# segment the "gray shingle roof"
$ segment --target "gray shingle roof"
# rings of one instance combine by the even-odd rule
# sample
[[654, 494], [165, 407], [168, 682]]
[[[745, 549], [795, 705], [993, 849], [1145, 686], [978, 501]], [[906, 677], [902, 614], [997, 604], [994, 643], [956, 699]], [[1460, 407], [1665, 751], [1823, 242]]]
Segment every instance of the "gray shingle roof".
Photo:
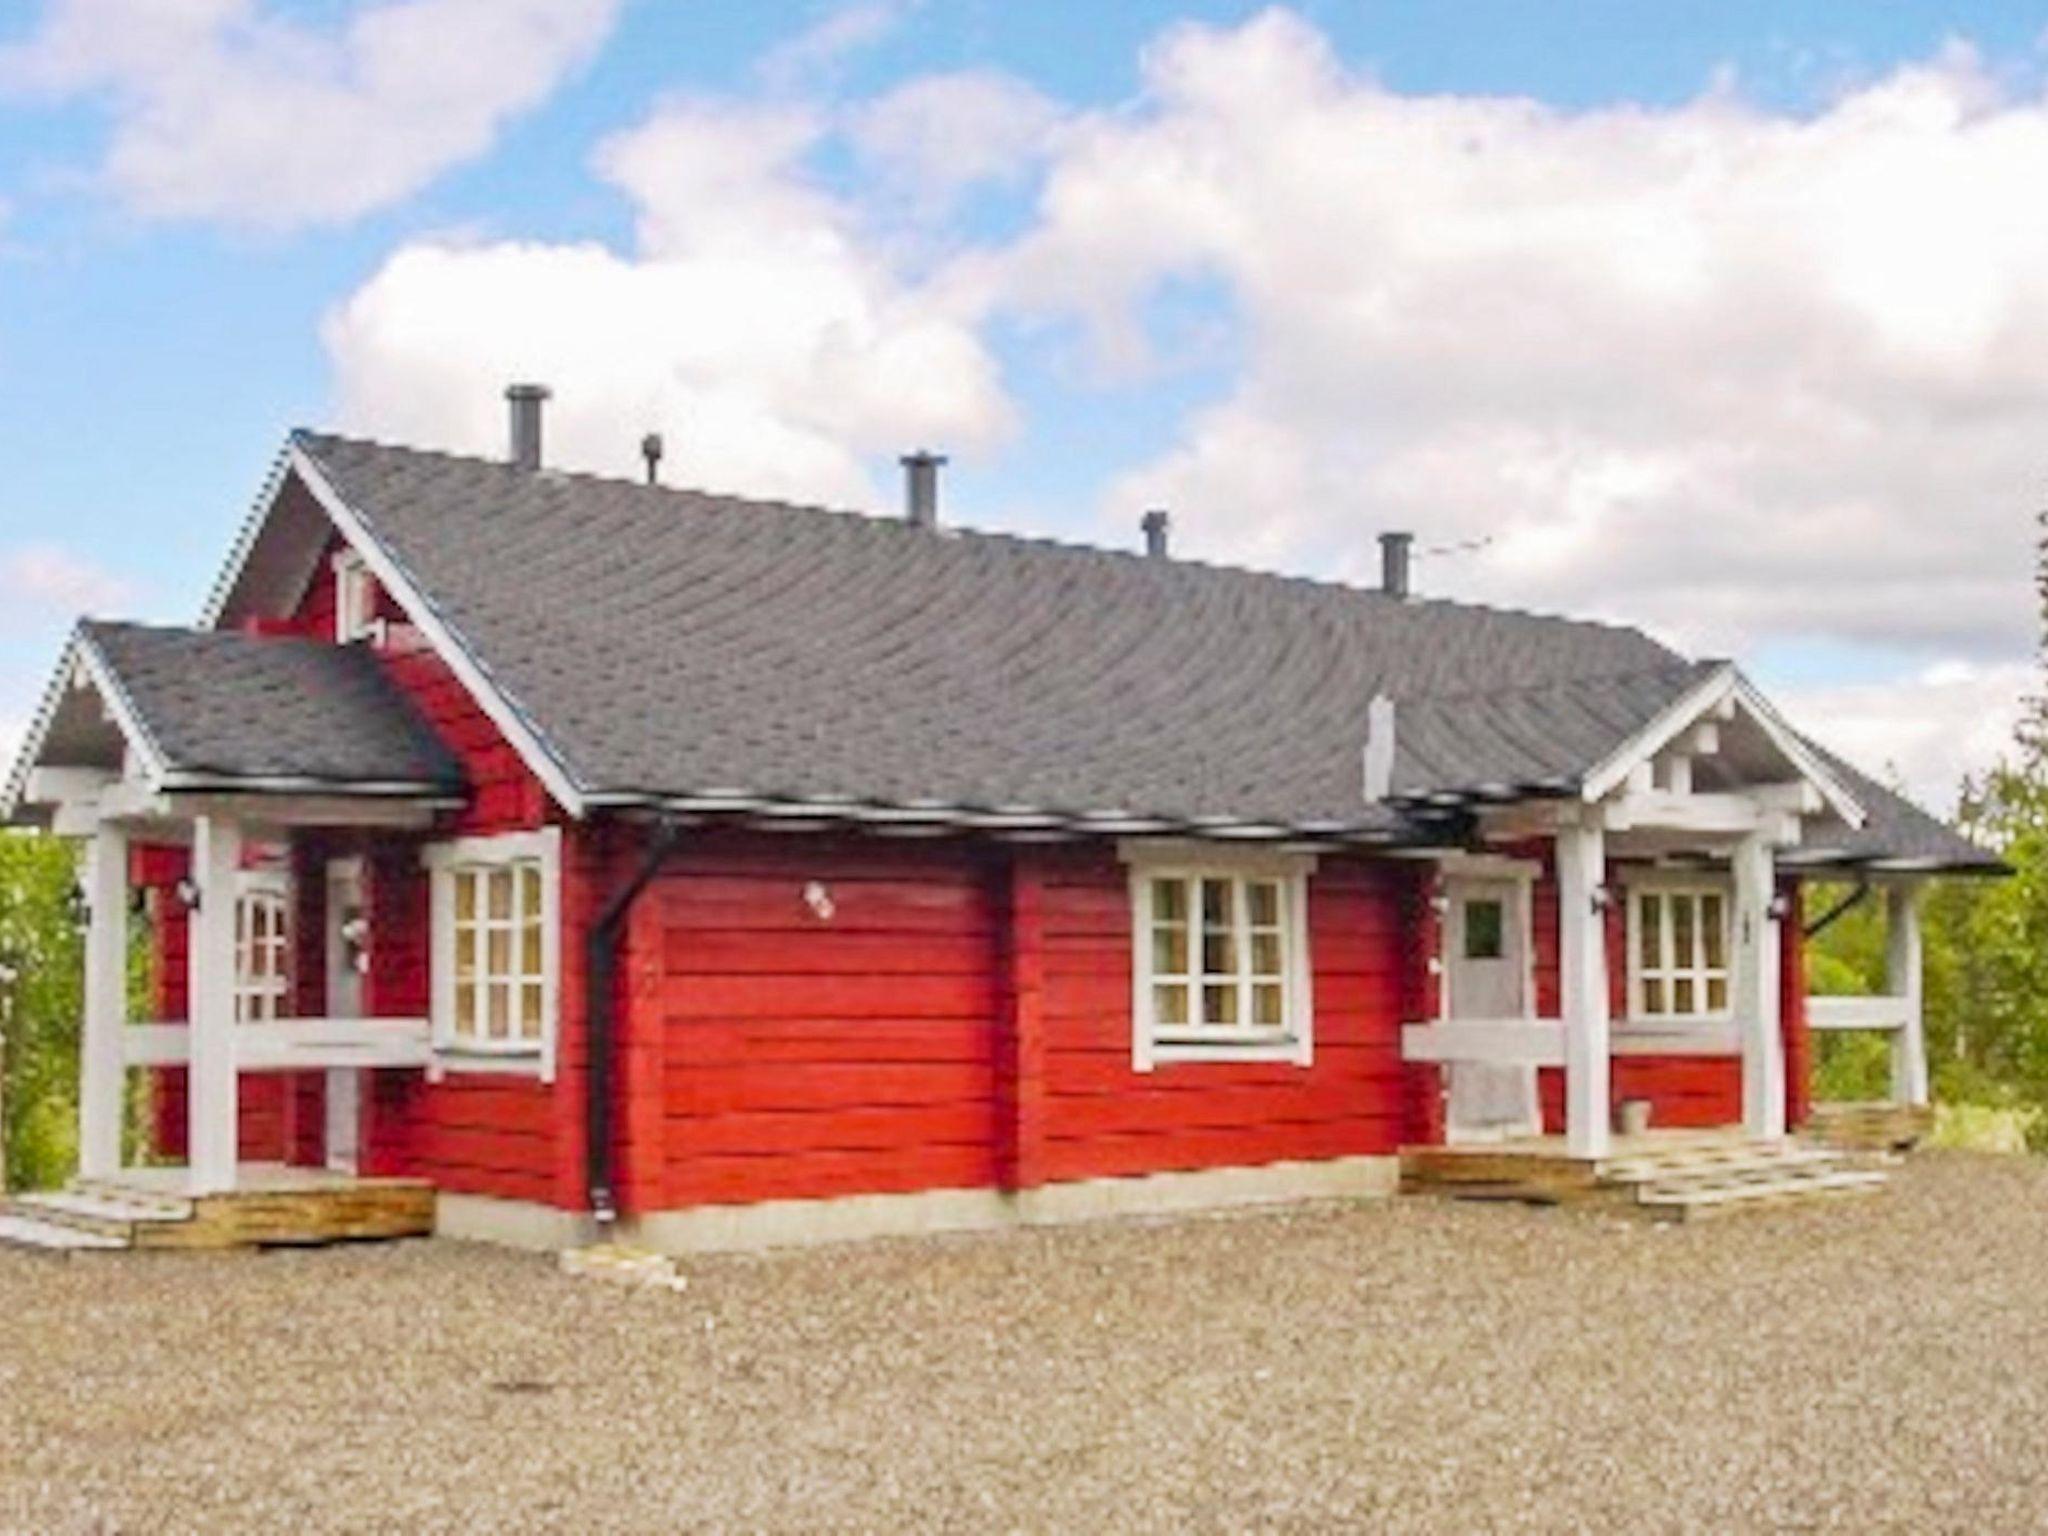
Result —
[[1635, 630], [1437, 601], [1399, 601], [1355, 588], [997, 535], [913, 529], [904, 522], [507, 465], [302, 433], [296, 442], [586, 795], [676, 797], [734, 791], [774, 800], [942, 806], [1395, 831], [1405, 824], [1397, 807], [1363, 803], [1361, 758], [1368, 702], [1382, 692], [1399, 701], [1396, 791], [1573, 778], [1600, 761], [1697, 677], [1700, 668]]
[[1575, 787], [1582, 775], [1652, 723], [1663, 711], [1722, 664], [1684, 661], [1668, 655], [1661, 664], [1633, 672], [1571, 677], [1524, 687], [1426, 696], [1400, 704], [1396, 724], [1396, 760], [1391, 792], [1397, 796], [1494, 794], [1511, 791], [1559, 791]]
[[460, 765], [364, 646], [339, 647], [302, 639], [88, 621], [79, 637], [99, 657], [167, 773], [186, 780], [216, 776], [225, 781], [266, 779], [301, 780], [343, 789], [379, 785], [458, 793], [465, 784]]

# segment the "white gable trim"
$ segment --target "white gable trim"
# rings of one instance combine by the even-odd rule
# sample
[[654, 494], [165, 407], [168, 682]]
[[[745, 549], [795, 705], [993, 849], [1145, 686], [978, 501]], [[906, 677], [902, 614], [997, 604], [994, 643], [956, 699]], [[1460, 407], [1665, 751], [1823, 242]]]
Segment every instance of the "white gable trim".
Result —
[[1725, 717], [1738, 708], [1760, 728], [1771, 743], [1818, 792], [1831, 810], [1851, 828], [1861, 828], [1867, 813], [1846, 788], [1798, 737], [1765, 697], [1730, 664], [1723, 664], [1666, 708], [1586, 776], [1580, 794], [1589, 804], [1603, 799], [1626, 783], [1631, 773], [1648, 762], [1686, 730], [1707, 717]]
[[203, 607], [200, 617], [200, 627], [210, 629], [218, 627], [228, 601], [240, 581], [291, 467], [291, 448], [289, 444], [276, 457], [237, 535], [235, 543]]
[[[444, 621], [401, 564], [376, 539], [307, 454], [294, 442], [288, 450], [288, 463], [346, 541], [457, 676], [469, 694], [566, 812], [580, 819], [586, 812], [585, 798], [558, 757], [547, 746], [540, 730], [511, 702], [457, 634]], [[226, 581], [221, 590], [230, 590], [234, 582]]]
[[162, 790], [166, 768], [163, 755], [103, 658], [82, 627], [74, 631], [61, 654], [54, 676], [47, 686], [0, 793], [0, 824], [14, 819], [28, 790], [30, 777], [47, 744], [47, 738], [68, 691], [89, 683], [143, 770], [144, 780], [151, 794]]

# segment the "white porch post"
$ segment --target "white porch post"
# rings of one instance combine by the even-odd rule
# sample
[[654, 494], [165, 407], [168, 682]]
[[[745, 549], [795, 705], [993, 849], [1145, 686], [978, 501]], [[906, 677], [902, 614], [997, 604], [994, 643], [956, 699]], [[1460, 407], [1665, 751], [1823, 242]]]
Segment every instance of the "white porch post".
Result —
[[1785, 1135], [1785, 1070], [1780, 1015], [1780, 966], [1778, 920], [1774, 915], [1775, 867], [1773, 844], [1760, 833], [1744, 837], [1734, 849], [1735, 991], [1733, 1002], [1742, 1033], [1744, 1130], [1751, 1138], [1778, 1140]]
[[236, 899], [242, 840], [240, 824], [214, 815], [196, 818], [191, 874], [199, 889], [199, 904], [191, 919], [189, 1006], [188, 1171], [192, 1194], [227, 1192], [235, 1187], [238, 1155], [238, 1096], [234, 1000], [236, 961]]
[[1917, 1107], [1927, 1105], [1930, 1096], [1922, 1002], [1922, 953], [1919, 911], [1921, 888], [1917, 883], [1891, 885], [1887, 891], [1887, 993], [1904, 1000], [1905, 1024], [1894, 1036], [1892, 1059], [1892, 1091], [1894, 1102]]
[[81, 881], [90, 916], [84, 945], [84, 979], [80, 1050], [79, 1119], [79, 1173], [84, 1178], [106, 1178], [118, 1174], [122, 1168], [125, 1075], [123, 1051], [127, 1019], [128, 839], [119, 827], [102, 822], [87, 843]]
[[1604, 912], [1595, 903], [1605, 875], [1604, 832], [1598, 824], [1560, 828], [1556, 841], [1560, 923], [1560, 999], [1565, 1034], [1567, 1149], [1574, 1158], [1606, 1157], [1610, 1146], [1610, 1019]]

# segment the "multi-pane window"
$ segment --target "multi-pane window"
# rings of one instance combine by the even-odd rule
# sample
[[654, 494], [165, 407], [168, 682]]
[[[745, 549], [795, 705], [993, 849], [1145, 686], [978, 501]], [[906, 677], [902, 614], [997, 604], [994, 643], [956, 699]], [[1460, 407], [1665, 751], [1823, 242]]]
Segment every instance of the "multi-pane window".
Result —
[[427, 851], [434, 887], [434, 1023], [437, 1048], [452, 1057], [503, 1061], [510, 1069], [539, 1060], [544, 1076], [551, 1060], [558, 967], [556, 896], [558, 861], [557, 833], [541, 832], [461, 841]]
[[236, 951], [235, 1014], [238, 1022], [274, 1020], [282, 1015], [289, 987], [289, 901], [283, 889], [257, 888], [244, 891], [236, 901]]
[[1305, 1011], [1301, 997], [1300, 881], [1284, 875], [1198, 871], [1146, 872], [1133, 883], [1138, 905], [1140, 1060], [1156, 1047], [1167, 1047], [1167, 1054], [1198, 1054], [1204, 1048], [1290, 1047]]
[[1725, 890], [1710, 888], [1650, 888], [1633, 892], [1633, 953], [1635, 961], [1635, 1012], [1644, 1018], [1724, 1015], [1729, 1011], [1729, 901]]
[[453, 885], [453, 1039], [460, 1044], [485, 1047], [537, 1047], [543, 1031], [544, 991], [542, 877], [538, 859], [522, 859], [492, 866], [456, 865], [449, 870]]

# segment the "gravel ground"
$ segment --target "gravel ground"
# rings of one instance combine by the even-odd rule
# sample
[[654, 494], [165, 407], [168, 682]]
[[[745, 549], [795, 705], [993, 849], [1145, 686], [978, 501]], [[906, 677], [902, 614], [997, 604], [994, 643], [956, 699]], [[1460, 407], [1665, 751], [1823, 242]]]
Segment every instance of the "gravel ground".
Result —
[[684, 1294], [633, 1292], [559, 1276], [546, 1259], [444, 1242], [256, 1255], [90, 1255], [67, 1261], [0, 1252], [0, 1528], [17, 1531], [874, 1529], [1987, 1530], [2048, 1530], [2048, 1163], [1925, 1153], [1881, 1199], [1665, 1230], [1590, 1215], [1409, 1200], [1144, 1226], [1097, 1227], [694, 1262]]

